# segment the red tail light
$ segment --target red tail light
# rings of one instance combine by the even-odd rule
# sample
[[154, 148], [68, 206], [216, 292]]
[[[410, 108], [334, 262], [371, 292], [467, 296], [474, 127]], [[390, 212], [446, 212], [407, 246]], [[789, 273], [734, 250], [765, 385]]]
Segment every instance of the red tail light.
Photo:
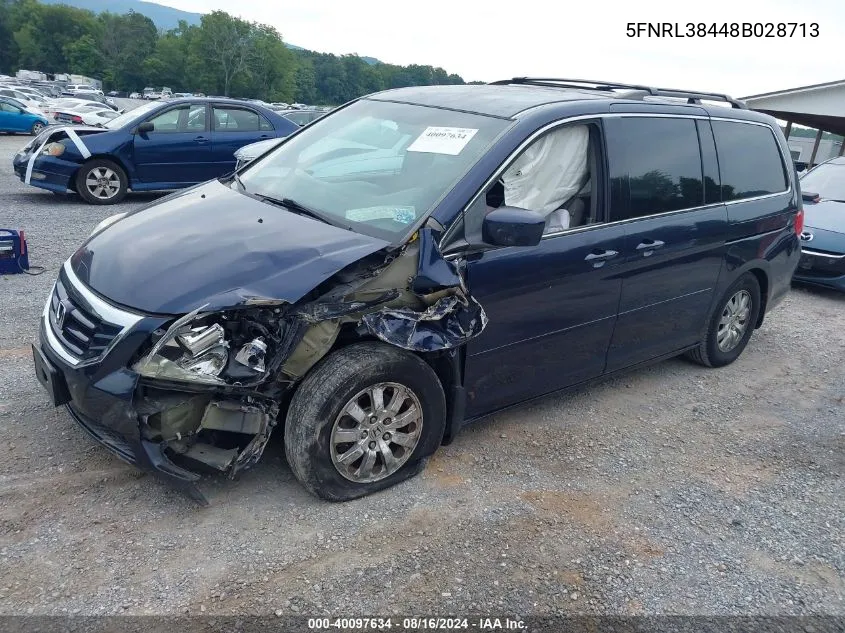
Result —
[[20, 240], [21, 256], [26, 255], [26, 241], [25, 234], [23, 230], [19, 231]]
[[795, 219], [795, 231], [796, 235], [800, 235], [803, 231], [804, 221], [804, 212], [803, 208], [800, 208], [797, 213]]
[[73, 115], [72, 117], [72, 121], [75, 123], [83, 123], [83, 118], [82, 120], [81, 116]]

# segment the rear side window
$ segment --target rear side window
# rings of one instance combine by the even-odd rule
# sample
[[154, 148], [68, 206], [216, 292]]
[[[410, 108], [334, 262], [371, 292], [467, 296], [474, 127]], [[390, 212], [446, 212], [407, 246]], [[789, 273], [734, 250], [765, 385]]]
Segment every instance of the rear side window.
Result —
[[263, 117], [258, 113], [252, 110], [241, 108], [214, 107], [214, 129], [219, 132], [249, 132], [273, 130], [272, 125]]
[[611, 187], [610, 221], [615, 221], [698, 207], [704, 205], [704, 189], [702, 179], [702, 166], [698, 135], [695, 120], [682, 118], [613, 118], [605, 120]]
[[712, 126], [715, 137], [719, 160], [723, 201], [737, 200], [764, 195], [783, 192], [789, 187], [784, 164], [774, 134], [768, 126], [726, 121], [712, 121]]

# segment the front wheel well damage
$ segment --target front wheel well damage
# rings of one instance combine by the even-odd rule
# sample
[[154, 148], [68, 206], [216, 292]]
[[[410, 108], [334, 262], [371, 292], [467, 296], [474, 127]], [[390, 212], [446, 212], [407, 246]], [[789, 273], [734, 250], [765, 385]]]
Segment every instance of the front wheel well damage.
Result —
[[423, 360], [434, 372], [445, 396], [446, 411], [441, 442], [448, 445], [458, 432], [465, 411], [465, 394], [462, 385], [465, 343], [480, 334], [488, 321], [483, 309], [470, 294], [458, 262], [443, 260], [431, 228], [424, 228], [402, 247], [385, 249], [377, 260], [367, 257], [335, 274], [309, 295], [294, 304], [237, 290], [237, 305], [220, 312], [201, 312], [201, 308], [174, 321], [166, 331], [156, 330], [157, 340], [134, 368], [147, 378], [165, 382], [168, 376], [187, 381], [194, 371], [205, 385], [198, 394], [180, 390], [140, 393], [137, 404], [142, 434], [177, 457], [191, 460], [232, 476], [257, 462], [275, 426], [284, 426], [293, 398], [314, 371], [334, 354], [353, 344], [390, 345]]

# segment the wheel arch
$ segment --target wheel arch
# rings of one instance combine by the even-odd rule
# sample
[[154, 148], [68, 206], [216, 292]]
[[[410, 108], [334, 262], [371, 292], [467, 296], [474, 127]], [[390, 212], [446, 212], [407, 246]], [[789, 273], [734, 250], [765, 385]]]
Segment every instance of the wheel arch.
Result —
[[[465, 345], [455, 349], [426, 352], [418, 352], [410, 350], [402, 350], [408, 353], [419, 357], [431, 367], [438, 379], [446, 399], [446, 430], [441, 444], [447, 445], [453, 441], [459, 430], [464, 418], [466, 399], [463, 385], [465, 353]], [[301, 376], [297, 380], [295, 385], [285, 393], [282, 403], [280, 418], [283, 424], [290, 401], [301, 386], [306, 377], [311, 374], [321, 361], [336, 352], [350, 345], [369, 342], [390, 345], [370, 334], [360, 334], [352, 324], [343, 324], [337, 338], [324, 355]]]
[[114, 163], [122, 169], [127, 179], [127, 188], [131, 190], [132, 180], [131, 172], [128, 170], [127, 166], [123, 160], [113, 154], [107, 153], [96, 153], [86, 158], [73, 173], [70, 180], [71, 187], [70, 188], [77, 193], [76, 182], [79, 172], [91, 161], [100, 159], [109, 161]]

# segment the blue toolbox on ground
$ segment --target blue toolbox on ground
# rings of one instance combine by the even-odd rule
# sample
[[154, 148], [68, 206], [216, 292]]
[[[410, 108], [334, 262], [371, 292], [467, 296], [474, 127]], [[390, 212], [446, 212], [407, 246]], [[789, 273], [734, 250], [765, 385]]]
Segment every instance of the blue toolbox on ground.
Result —
[[29, 265], [27, 247], [24, 232], [10, 229], [0, 229], [0, 275], [20, 273], [29, 270]]

